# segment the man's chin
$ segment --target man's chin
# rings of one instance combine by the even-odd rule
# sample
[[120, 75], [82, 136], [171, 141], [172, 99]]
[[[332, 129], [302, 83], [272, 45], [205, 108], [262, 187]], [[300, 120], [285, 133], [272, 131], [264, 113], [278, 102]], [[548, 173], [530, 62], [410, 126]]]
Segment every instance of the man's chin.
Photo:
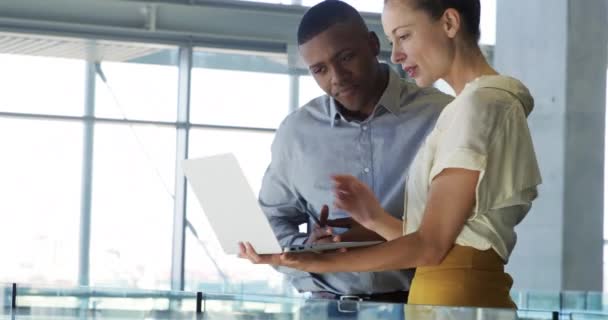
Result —
[[361, 111], [361, 103], [353, 99], [345, 99], [337, 98], [336, 100], [339, 102], [342, 107], [348, 111], [353, 112], [357, 112]]

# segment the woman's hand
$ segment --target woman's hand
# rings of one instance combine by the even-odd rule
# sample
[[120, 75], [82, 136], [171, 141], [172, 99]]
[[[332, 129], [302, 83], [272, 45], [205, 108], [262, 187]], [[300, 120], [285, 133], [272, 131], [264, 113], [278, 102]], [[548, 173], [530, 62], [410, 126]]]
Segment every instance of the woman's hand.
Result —
[[349, 175], [337, 175], [332, 177], [334, 184], [334, 206], [339, 209], [346, 211], [350, 214], [353, 219], [367, 229], [374, 230], [373, 224], [377, 221], [384, 212], [384, 211], [371, 189], [365, 184], [353, 176]]
[[255, 250], [250, 243], [246, 242], [247, 243], [239, 243], [240, 251], [238, 255], [241, 258], [247, 259], [254, 264], [267, 264], [275, 266], [282, 266], [313, 273], [323, 273], [323, 254], [319, 253], [306, 252], [298, 253], [266, 254], [257, 254]]

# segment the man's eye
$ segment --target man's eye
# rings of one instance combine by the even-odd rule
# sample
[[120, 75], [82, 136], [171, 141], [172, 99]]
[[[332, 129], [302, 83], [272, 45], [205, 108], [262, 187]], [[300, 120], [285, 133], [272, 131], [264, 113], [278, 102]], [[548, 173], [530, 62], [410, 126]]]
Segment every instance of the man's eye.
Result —
[[349, 61], [353, 58], [353, 54], [348, 54], [346, 56], [345, 54], [342, 58], [342, 61]]
[[324, 69], [325, 68], [314, 68], [316, 69], [312, 69], [312, 73], [315, 74], [322, 73]]

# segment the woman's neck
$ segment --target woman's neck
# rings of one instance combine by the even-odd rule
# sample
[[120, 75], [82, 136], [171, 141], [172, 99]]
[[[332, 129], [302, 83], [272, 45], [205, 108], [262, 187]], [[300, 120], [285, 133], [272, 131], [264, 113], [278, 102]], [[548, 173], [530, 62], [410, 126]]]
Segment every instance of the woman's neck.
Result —
[[452, 88], [458, 96], [464, 88], [466, 84], [481, 76], [488, 75], [497, 75], [498, 73], [488, 64], [479, 47], [464, 46], [456, 48], [453, 62], [449, 71], [443, 78]]

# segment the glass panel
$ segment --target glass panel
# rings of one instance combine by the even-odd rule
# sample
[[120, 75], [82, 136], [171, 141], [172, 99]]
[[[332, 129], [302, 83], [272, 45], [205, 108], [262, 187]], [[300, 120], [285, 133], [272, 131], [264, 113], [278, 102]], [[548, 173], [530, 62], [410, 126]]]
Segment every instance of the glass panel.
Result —
[[[202, 290], [206, 292], [221, 292], [267, 294], [291, 294], [291, 287], [283, 283], [281, 275], [268, 266], [254, 265], [247, 261], [231, 255], [225, 255], [198, 202], [192, 191], [188, 188], [187, 203], [187, 214], [188, 220], [195, 228], [198, 239], [191, 232], [187, 232], [185, 274], [187, 290]], [[253, 191], [257, 196], [263, 175], [270, 161], [270, 147], [274, 133], [236, 130], [191, 129], [190, 136], [189, 158], [193, 158], [228, 152], [234, 153], [240, 163]]]
[[78, 277], [78, 254], [83, 127], [81, 123], [75, 122], [11, 119], [0, 118], [0, 136], [5, 138], [0, 140], [0, 150], [2, 150], [2, 164], [0, 168], [0, 222], [0, 250], [3, 262], [0, 268], [0, 282], [6, 282], [45, 284], [62, 287], [75, 285]]
[[7, 284], [0, 282], [0, 315], [2, 314], [1, 310], [3, 310], [6, 308], [10, 308], [12, 303], [12, 289], [11, 284]]
[[304, 76], [299, 76], [299, 107], [307, 103], [311, 100], [317, 97], [326, 94], [318, 85], [312, 76], [308, 75]]
[[194, 67], [192, 73], [191, 112], [191, 122], [203, 124], [272, 128], [276, 128], [289, 111], [289, 77], [286, 73], [286, 55], [276, 55], [261, 56], [257, 54], [239, 54], [197, 50], [194, 56]]
[[[171, 291], [151, 291], [80, 287], [72, 289], [56, 290], [49, 288], [20, 288], [18, 292], [19, 297], [25, 300], [35, 297], [48, 301], [37, 304], [24, 304], [28, 312], [18, 314], [17, 319], [82, 319], [93, 314], [95, 319], [191, 319], [195, 318], [214, 319], [297, 319], [303, 320], [330, 319], [400, 319], [408, 319], [442, 320], [446, 319], [471, 320], [512, 320], [517, 318], [516, 310], [393, 304], [346, 300], [347, 301], [305, 299], [258, 295], [204, 294], [201, 306], [202, 314], [194, 314], [194, 309], [189, 309], [196, 301], [194, 293]], [[519, 310], [520, 319], [552, 319], [552, 312]], [[58, 302], [62, 307], [52, 306], [49, 301], [75, 301], [70, 307], [64, 302]], [[592, 316], [590, 319], [601, 319]], [[592, 312], [584, 315], [594, 315]]]
[[558, 314], [557, 313], [557, 318], [555, 317], [553, 312], [549, 311], [529, 310], [524, 310], [521, 309], [517, 310], [517, 315], [519, 320], [551, 320], [560, 319]]
[[80, 60], [6, 54], [0, 54], [0, 88], [10, 88], [10, 90], [4, 90], [0, 96], [0, 112], [12, 112], [78, 116], [84, 114], [84, 93], [85, 63]]
[[585, 310], [588, 308], [587, 303], [588, 303], [587, 298], [587, 293], [582, 291], [577, 292], [573, 291], [563, 292], [561, 299], [561, 309], [572, 310]]
[[95, 131], [93, 177], [91, 255], [91, 267], [90, 276], [92, 285], [111, 286], [131, 288], [170, 289], [171, 249], [172, 241], [174, 176], [175, 164], [175, 129], [162, 127], [108, 124], [96, 124]]
[[548, 292], [536, 291], [524, 291], [518, 292], [512, 291], [511, 294], [512, 298], [520, 309], [542, 310], [559, 310], [561, 303], [560, 292], [554, 292], [546, 291]]
[[573, 312], [575, 313], [571, 313], [569, 319], [572, 320], [608, 320], [608, 314], [594, 313], [587, 313]]
[[18, 307], [37, 308], [66, 308], [63, 310], [71, 310], [67, 308], [80, 308], [94, 310], [106, 315], [121, 311], [127, 319], [133, 313], [128, 311], [144, 311], [149, 314], [159, 310], [185, 311], [190, 312], [195, 311], [196, 297], [196, 292], [170, 291], [138, 290], [119, 288], [103, 288], [79, 287], [60, 289], [49, 287], [34, 287], [18, 286]]
[[608, 313], [608, 305], [607, 303], [608, 299], [608, 295], [607, 295], [602, 292], [587, 292], [587, 310], [593, 310], [602, 311]]
[[[115, 62], [103, 62], [101, 66], [106, 82], [101, 77], [97, 77], [95, 97], [96, 101], [95, 112], [97, 117], [109, 118], [166, 121], [172, 122], [176, 121], [178, 72], [178, 67], [170, 65], [161, 65]], [[164, 50], [170, 53], [177, 50]], [[160, 52], [154, 54], [164, 54]]]
[[528, 292], [527, 303], [526, 308], [534, 309], [547, 310], [560, 310], [560, 292]]
[[[604, 291], [608, 291], [608, 244], [605, 239], [604, 241], [603, 250], [603, 289]], [[605, 221], [608, 216], [606, 215], [606, 211], [605, 209], [604, 215], [604, 219]], [[606, 230], [604, 230], [604, 238], [608, 237], [606, 236]], [[606, 202], [606, 196], [604, 201]], [[605, 181], [604, 179], [605, 183], [606, 185], [606, 179]]]
[[448, 319], [469, 320], [512, 320], [517, 319], [515, 310], [499, 309], [456, 308], [435, 306], [411, 305], [351, 301], [321, 300], [274, 299], [270, 297], [257, 296], [237, 297], [224, 296], [226, 297], [208, 297], [205, 304], [206, 308], [205, 315], [212, 319], [226, 319], [235, 314], [245, 314], [252, 319], [298, 319], [302, 320], [325, 319], [378, 319], [397, 320], [406, 319], [443, 320]]

